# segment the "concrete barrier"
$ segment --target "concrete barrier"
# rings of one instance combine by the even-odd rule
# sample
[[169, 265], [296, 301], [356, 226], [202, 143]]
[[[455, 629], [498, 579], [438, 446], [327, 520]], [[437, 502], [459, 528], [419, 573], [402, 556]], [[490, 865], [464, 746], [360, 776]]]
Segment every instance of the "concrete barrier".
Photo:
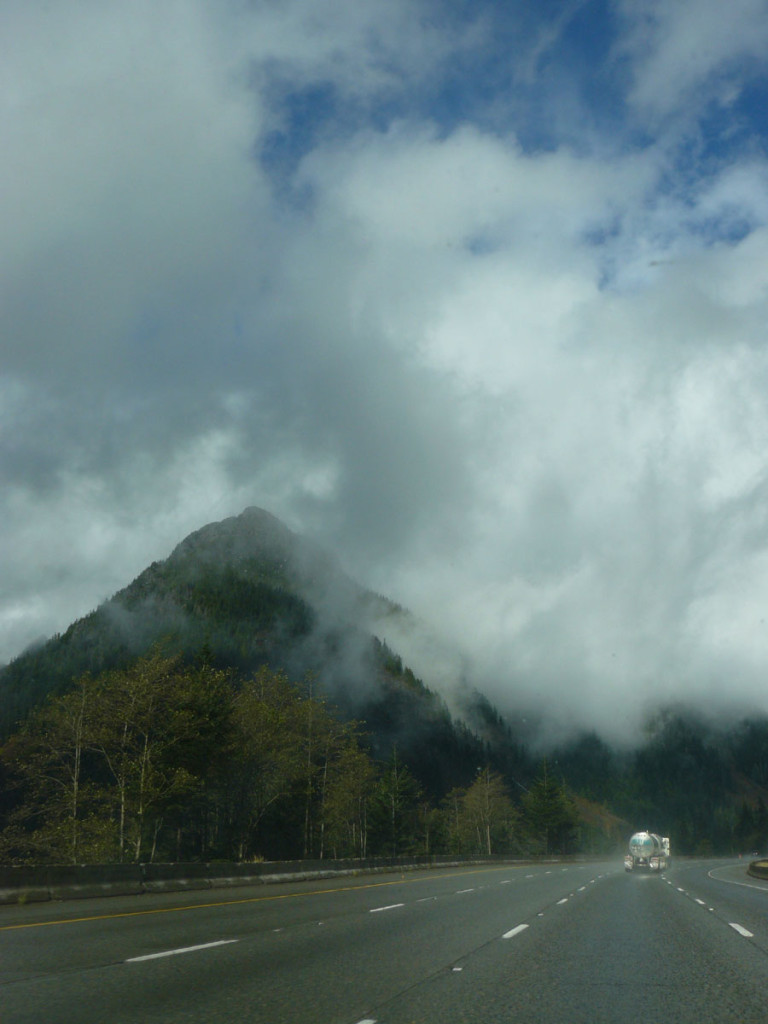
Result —
[[152, 892], [197, 891], [211, 888], [211, 882], [209, 878], [209, 865], [200, 862], [184, 864], [156, 864], [152, 863], [141, 865], [143, 876], [143, 891]]
[[43, 902], [51, 899], [48, 883], [44, 873], [45, 869], [25, 866], [0, 866], [0, 905], [21, 904], [29, 902]]
[[425, 869], [431, 867], [445, 867], [495, 863], [523, 863], [505, 856], [463, 858], [445, 855], [435, 857], [387, 858], [239, 863], [229, 862], [162, 864], [129, 864], [34, 866], [0, 866], [0, 905], [161, 892], [180, 892], [296, 881], [308, 881], [339, 876]]
[[87, 865], [53, 866], [47, 869], [47, 881], [51, 900], [92, 898], [104, 896], [137, 895], [144, 891], [143, 873], [139, 864], [117, 864], [115, 865]]

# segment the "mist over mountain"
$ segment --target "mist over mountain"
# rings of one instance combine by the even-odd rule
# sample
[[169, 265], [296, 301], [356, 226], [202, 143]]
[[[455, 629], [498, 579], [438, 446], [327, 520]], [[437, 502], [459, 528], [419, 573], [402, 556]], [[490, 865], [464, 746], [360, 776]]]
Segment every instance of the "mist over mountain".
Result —
[[152, 563], [127, 586], [61, 634], [33, 646], [0, 671], [0, 731], [7, 738], [48, 696], [66, 693], [76, 679], [130, 666], [156, 647], [193, 665], [202, 662], [245, 679], [263, 668], [284, 673], [316, 698], [326, 699], [342, 721], [360, 721], [371, 756], [382, 762], [400, 756], [431, 800], [440, 801], [454, 788], [466, 786], [484, 764], [501, 773], [511, 793], [524, 797], [544, 759], [577, 801], [589, 843], [613, 841], [620, 828], [647, 827], [676, 834], [683, 849], [731, 849], [761, 838], [768, 827], [768, 718], [758, 716], [721, 722], [690, 706], [657, 707], [633, 746], [616, 746], [593, 730], [564, 733], [542, 714], [536, 716], [523, 705], [496, 708], [475, 686], [465, 663], [406, 610], [350, 579], [333, 556], [292, 531], [270, 513], [252, 506], [237, 516], [207, 525], [184, 538], [165, 560]]
[[397, 613], [396, 607], [358, 587], [325, 552], [298, 537], [268, 512], [251, 507], [238, 516], [203, 527], [186, 537], [165, 560], [153, 562], [126, 587], [48, 642], [33, 645], [0, 672], [0, 687], [3, 693], [2, 720], [4, 730], [49, 692], [59, 691], [81, 672], [97, 673], [126, 663], [159, 641], [192, 657], [204, 644], [217, 662], [248, 670], [261, 664], [278, 665], [293, 674], [319, 671], [326, 682], [333, 662], [339, 689], [370, 639], [362, 628], [379, 615]]
[[[660, 828], [698, 802], [686, 834], [727, 842], [732, 793], [757, 814], [760, 757], [737, 753], [768, 712], [768, 447], [765, 263], [768, 259], [768, 5], [757, 0], [596, 4], [419, 0], [232, 3], [54, 0], [3, 3], [3, 237], [0, 493], [0, 736], [84, 671], [128, 663], [158, 639], [193, 660], [203, 652], [247, 677], [254, 665], [282, 667], [366, 722], [381, 751], [423, 721], [462, 723], [502, 761], [516, 747], [567, 764], [575, 784], [611, 790], [611, 805]], [[319, 552], [262, 514], [236, 515], [256, 503], [340, 557], [354, 581], [397, 600], [408, 612], [365, 592]], [[679, 798], [670, 770], [693, 791]]]
[[449, 778], [458, 782], [465, 767], [488, 759], [484, 732], [494, 733], [493, 711], [466, 685], [461, 696], [454, 691], [451, 702], [475, 728], [454, 720], [442, 696], [425, 686], [381, 638], [383, 633], [413, 636], [417, 626], [412, 616], [393, 602], [363, 588], [346, 575], [335, 558], [290, 530], [272, 514], [252, 506], [236, 517], [209, 524], [186, 537], [165, 560], [152, 563], [134, 581], [61, 634], [31, 648], [0, 671], [0, 729], [5, 736], [46, 696], [63, 692], [83, 673], [94, 675], [130, 664], [155, 645], [191, 660], [204, 656], [214, 664], [246, 674], [264, 666], [284, 672], [330, 700], [344, 718], [362, 719], [370, 731], [372, 750], [385, 758], [395, 746], [415, 764], [421, 778], [437, 789]]

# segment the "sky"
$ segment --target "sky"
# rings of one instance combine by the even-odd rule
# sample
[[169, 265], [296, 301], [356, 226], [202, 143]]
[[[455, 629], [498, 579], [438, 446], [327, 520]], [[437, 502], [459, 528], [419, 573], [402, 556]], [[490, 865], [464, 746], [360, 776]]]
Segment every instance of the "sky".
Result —
[[257, 504], [338, 556], [350, 576], [412, 610], [455, 655], [452, 667], [415, 643], [406, 651], [429, 686], [448, 686], [456, 666], [503, 708], [535, 705], [563, 728], [593, 727], [618, 738], [634, 735], [655, 703], [687, 700], [714, 714], [768, 709], [768, 4], [761, 0], [448, 0], [0, 0], [0, 664], [90, 611], [197, 528]]

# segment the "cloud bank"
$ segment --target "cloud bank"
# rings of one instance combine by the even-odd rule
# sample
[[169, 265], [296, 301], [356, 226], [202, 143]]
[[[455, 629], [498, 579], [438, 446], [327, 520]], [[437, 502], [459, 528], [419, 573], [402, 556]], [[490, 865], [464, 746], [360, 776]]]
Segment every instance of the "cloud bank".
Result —
[[[0, 16], [3, 160], [0, 320], [1, 537], [0, 660], [85, 613], [202, 524], [259, 504], [338, 553], [351, 575], [409, 607], [449, 640], [464, 670], [502, 706], [539, 705], [562, 726], [595, 726], [617, 736], [630, 736], [653, 701], [691, 699], [713, 711], [767, 706], [768, 416], [768, 176], [765, 60], [768, 11], [760, 0], [680, 2], [452, 4], [439, 0], [228, 2], [53, 2], [41, 8], [9, 0]], [[415, 666], [430, 681], [430, 658]]]

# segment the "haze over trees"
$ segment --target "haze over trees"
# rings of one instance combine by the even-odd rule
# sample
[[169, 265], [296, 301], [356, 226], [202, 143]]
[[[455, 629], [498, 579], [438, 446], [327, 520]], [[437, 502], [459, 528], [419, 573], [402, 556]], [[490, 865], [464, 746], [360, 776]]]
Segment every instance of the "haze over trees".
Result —
[[530, 855], [617, 851], [638, 827], [668, 834], [679, 853], [747, 851], [768, 846], [768, 720], [755, 718], [718, 728], [686, 708], [659, 710], [635, 750], [616, 750], [594, 733], [536, 749], [481, 695], [467, 688], [457, 715], [372, 631], [374, 622], [408, 613], [348, 580], [333, 562], [258, 509], [242, 516], [199, 530], [98, 610], [0, 671], [3, 745], [0, 749], [0, 862], [50, 862], [308, 858], [503, 853]]

